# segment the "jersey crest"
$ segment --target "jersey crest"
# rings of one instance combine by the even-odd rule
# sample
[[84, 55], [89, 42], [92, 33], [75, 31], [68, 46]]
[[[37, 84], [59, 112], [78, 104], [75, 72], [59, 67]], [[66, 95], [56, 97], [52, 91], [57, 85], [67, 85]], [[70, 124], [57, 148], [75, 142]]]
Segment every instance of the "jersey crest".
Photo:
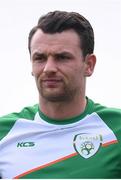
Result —
[[74, 147], [77, 153], [81, 155], [82, 157], [86, 159], [91, 157], [92, 156], [98, 151], [102, 141], [102, 137], [101, 135], [89, 134], [77, 134], [74, 138], [73, 145], [74, 143]]

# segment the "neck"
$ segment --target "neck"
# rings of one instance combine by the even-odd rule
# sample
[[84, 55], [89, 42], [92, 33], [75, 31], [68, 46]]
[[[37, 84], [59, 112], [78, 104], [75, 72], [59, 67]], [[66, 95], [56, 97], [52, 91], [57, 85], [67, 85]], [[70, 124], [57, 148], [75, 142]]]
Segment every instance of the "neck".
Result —
[[39, 99], [40, 108], [43, 113], [47, 116], [54, 119], [60, 119], [58, 120], [64, 119], [71, 118], [75, 116], [77, 116], [82, 113], [84, 112], [86, 105], [86, 99], [85, 97], [77, 99], [72, 102], [51, 102], [46, 100], [41, 97]]

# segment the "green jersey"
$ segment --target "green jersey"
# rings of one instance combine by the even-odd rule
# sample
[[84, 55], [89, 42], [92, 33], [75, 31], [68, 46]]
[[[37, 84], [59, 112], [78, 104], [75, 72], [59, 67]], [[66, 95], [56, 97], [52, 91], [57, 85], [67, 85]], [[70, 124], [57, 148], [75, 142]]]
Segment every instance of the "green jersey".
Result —
[[59, 121], [59, 120], [52, 119], [44, 115], [39, 109], [38, 105], [31, 107], [27, 107], [23, 109], [20, 113], [13, 113], [0, 118], [0, 177], [4, 179], [7, 178], [14, 179], [12, 178], [37, 179], [51, 179], [94, 178], [121, 178], [121, 110], [112, 108], [108, 108], [103, 106], [99, 104], [94, 103], [92, 100], [88, 99], [88, 102], [84, 112], [78, 116], [72, 118]]

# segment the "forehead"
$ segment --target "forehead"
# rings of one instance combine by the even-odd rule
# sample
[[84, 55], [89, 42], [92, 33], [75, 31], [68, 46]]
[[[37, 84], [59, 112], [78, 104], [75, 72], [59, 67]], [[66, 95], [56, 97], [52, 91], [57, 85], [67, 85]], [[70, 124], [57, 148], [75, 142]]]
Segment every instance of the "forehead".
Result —
[[34, 52], [43, 51], [41, 52], [48, 51], [75, 51], [76, 49], [80, 50], [80, 40], [78, 34], [73, 30], [67, 30], [60, 33], [48, 34], [50, 33], [45, 33], [40, 29], [38, 29], [33, 36], [31, 42], [31, 46], [30, 46], [32, 55]]

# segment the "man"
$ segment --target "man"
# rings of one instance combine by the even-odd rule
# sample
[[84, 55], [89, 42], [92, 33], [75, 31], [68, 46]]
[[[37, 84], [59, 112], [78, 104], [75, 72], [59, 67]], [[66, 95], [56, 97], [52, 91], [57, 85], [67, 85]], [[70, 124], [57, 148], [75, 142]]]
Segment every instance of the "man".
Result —
[[121, 110], [112, 108], [108, 108], [94, 102], [86, 96], [85, 92], [86, 88], [86, 77], [91, 76], [94, 70], [96, 59], [95, 55], [93, 54], [94, 44], [94, 35], [93, 30], [89, 22], [84, 17], [77, 13], [72, 12], [54, 11], [42, 16], [39, 20], [37, 25], [31, 31], [29, 35], [29, 42], [28, 44], [32, 66], [32, 74], [35, 78], [39, 94], [39, 105], [24, 108], [20, 113], [13, 113], [0, 118], [0, 174], [1, 178], [29, 178], [33, 179], [50, 178], [54, 178], [58, 179], [69, 178], [121, 178]]

